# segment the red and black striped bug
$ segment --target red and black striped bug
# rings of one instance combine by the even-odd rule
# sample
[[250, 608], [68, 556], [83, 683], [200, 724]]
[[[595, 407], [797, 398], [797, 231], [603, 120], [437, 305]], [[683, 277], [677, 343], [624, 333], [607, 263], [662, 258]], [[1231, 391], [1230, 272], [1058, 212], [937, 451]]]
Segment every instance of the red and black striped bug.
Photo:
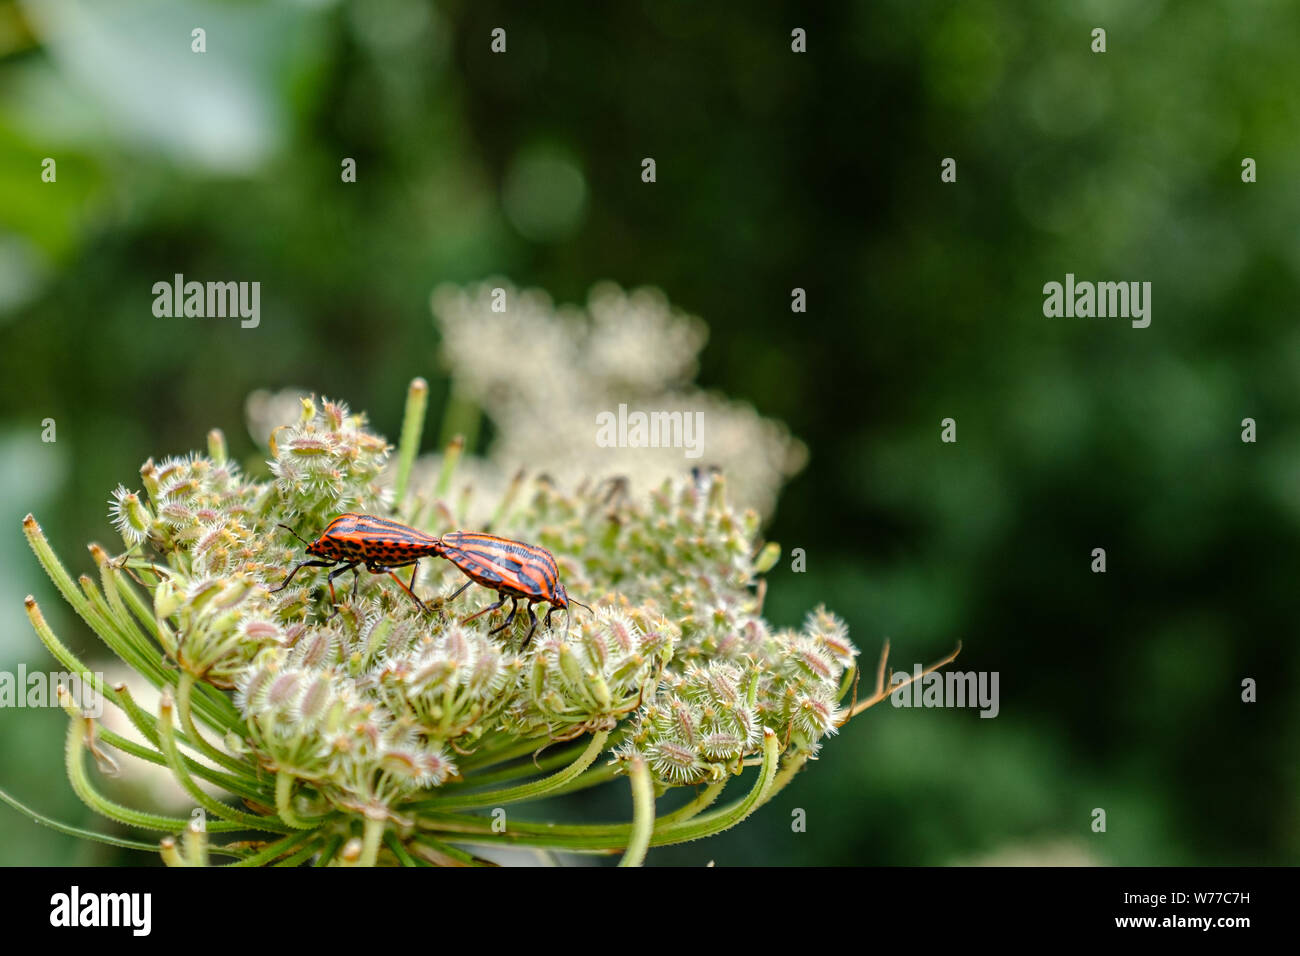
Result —
[[[307, 560], [296, 566], [280, 586], [270, 591], [284, 590], [298, 571], [305, 567], [335, 567], [328, 577], [331, 603], [337, 606], [333, 579], [351, 569], [354, 575], [352, 595], [355, 600], [359, 578], [358, 565], [364, 565], [367, 571], [377, 574], [388, 573], [422, 610], [429, 610], [412, 591], [420, 558], [442, 554], [442, 544], [438, 538], [392, 520], [364, 514], [346, 513], [334, 518], [316, 540], [309, 542], [287, 525], [280, 524], [306, 545], [306, 553], [319, 560]], [[412, 565], [411, 585], [403, 584], [393, 570]]]
[[530, 628], [521, 646], [526, 646], [538, 624], [532, 607], [541, 601], [550, 604], [545, 620], [547, 628], [551, 628], [551, 616], [556, 609], [567, 609], [571, 602], [591, 611], [588, 606], [569, 597], [558, 579], [558, 568], [552, 553], [544, 548], [480, 532], [455, 531], [444, 534], [440, 539], [441, 549], [438, 553], [456, 565], [470, 580], [446, 600], [452, 600], [475, 582], [498, 593], [499, 601], [464, 619], [465, 623], [501, 607], [508, 597], [512, 602], [510, 612], [503, 624], [488, 633], [494, 634], [508, 627], [514, 619], [519, 598], [527, 601]]

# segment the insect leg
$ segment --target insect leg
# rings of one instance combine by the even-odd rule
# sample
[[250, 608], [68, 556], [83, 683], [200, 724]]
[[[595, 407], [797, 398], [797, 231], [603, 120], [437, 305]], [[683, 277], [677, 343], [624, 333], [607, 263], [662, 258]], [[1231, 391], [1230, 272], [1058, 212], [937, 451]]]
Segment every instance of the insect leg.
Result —
[[415, 602], [418, 607], [423, 611], [428, 612], [428, 607], [413, 593], [413, 588], [418, 570], [418, 560], [413, 563], [411, 579], [409, 586], [402, 582], [391, 569], [387, 573], [398, 583]]
[[356, 565], [360, 562], [352, 562], [337, 568], [328, 575], [327, 580], [329, 587], [331, 598], [331, 603], [337, 614], [337, 602], [333, 582], [334, 578], [350, 570], [355, 571]]
[[510, 625], [517, 611], [517, 604], [518, 598], [511, 596], [512, 604], [510, 612], [503, 624], [489, 632], [489, 636], [493, 635], [506, 628]]
[[396, 568], [403, 567], [408, 563], [417, 566], [413, 568], [411, 583], [414, 584], [415, 575], [418, 568], [418, 558], [414, 561], [408, 562], [403, 561], [393, 565], [383, 565], [371, 561], [366, 563], [367, 570], [374, 574], [382, 574], [387, 573], [412, 599], [423, 612], [429, 610], [424, 604], [405, 583], [398, 578], [394, 572]]
[[444, 603], [452, 601], [474, 583], [471, 579], [464, 584], [451, 595], [443, 601]]
[[309, 560], [301, 563], [292, 570], [282, 584], [278, 587], [269, 590], [272, 594], [287, 587], [290, 582], [299, 570], [305, 567], [331, 567], [338, 562], [323, 560]]
[[537, 627], [538, 621], [533, 609], [534, 602], [529, 602], [527, 607], [530, 623], [530, 628], [520, 647], [526, 647], [533, 634]]
[[465, 618], [461, 623], [466, 624], [485, 613], [488, 613], [501, 607], [506, 599], [506, 595], [502, 594], [496, 603], [482, 609], [469, 617]]

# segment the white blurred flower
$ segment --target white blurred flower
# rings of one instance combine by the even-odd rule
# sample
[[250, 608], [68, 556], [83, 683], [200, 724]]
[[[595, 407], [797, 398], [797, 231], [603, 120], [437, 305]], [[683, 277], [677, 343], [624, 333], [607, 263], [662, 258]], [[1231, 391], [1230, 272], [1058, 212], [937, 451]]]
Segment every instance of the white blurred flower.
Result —
[[[432, 307], [443, 338], [443, 356], [457, 394], [481, 407], [498, 430], [488, 454], [500, 471], [510, 473], [521, 468], [550, 475], [563, 488], [585, 477], [626, 476], [635, 495], [697, 466], [722, 468], [737, 503], [771, 516], [781, 486], [806, 464], [807, 450], [781, 423], [761, 417], [751, 406], [703, 391], [692, 384], [708, 329], [701, 320], [673, 308], [659, 289], [643, 288], [627, 292], [611, 282], [593, 286], [586, 310], [555, 306], [545, 291], [519, 290], [504, 280], [491, 280], [469, 287], [442, 285], [433, 294]], [[617, 412], [621, 404], [630, 412], [679, 412], [703, 417], [699, 458], [687, 458], [682, 447], [602, 447], [597, 444], [598, 415]]]

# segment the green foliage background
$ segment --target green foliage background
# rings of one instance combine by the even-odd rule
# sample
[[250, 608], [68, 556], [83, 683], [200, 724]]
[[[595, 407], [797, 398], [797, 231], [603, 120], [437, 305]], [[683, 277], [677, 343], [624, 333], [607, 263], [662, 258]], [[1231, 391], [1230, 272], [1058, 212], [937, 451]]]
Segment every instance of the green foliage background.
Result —
[[[223, 427], [237, 457], [255, 456], [241, 406], [253, 388], [298, 386], [346, 399], [394, 439], [409, 378], [429, 377], [435, 413], [447, 395], [427, 300], [435, 284], [499, 275], [577, 302], [597, 279], [656, 286], [711, 326], [699, 381], [785, 421], [812, 451], [808, 468], [787, 487], [769, 537], [808, 552], [808, 572], [772, 571], [767, 612], [784, 625], [821, 600], [846, 618], [866, 661], [889, 636], [900, 669], [966, 645], [956, 667], [1001, 672], [1001, 715], [878, 708], [853, 723], [788, 790], [740, 829], [710, 842], [651, 854], [651, 862], [924, 864], [1025, 859], [1130, 864], [1295, 863], [1300, 857], [1295, 625], [1289, 610], [1300, 568], [1300, 230], [1300, 7], [1281, 2], [1039, 4], [878, 0], [823, 5], [655, 2], [600, 7], [489, 3], [0, 2], [0, 517], [0, 668], [50, 668], [20, 608], [32, 592], [77, 653], [93, 640], [55, 600], [21, 540], [20, 516], [34, 510], [65, 557], [92, 539], [113, 545], [104, 499], [147, 458], [199, 447], [209, 426]], [[62, 714], [0, 711], [0, 785], [62, 819], [86, 821], [61, 772]], [[262, 282], [262, 324], [153, 318], [151, 285], [174, 275]], [[1041, 286], [1070, 272], [1081, 278], [1153, 282], [1153, 324], [1043, 318]], [[45, 831], [0, 811], [0, 863], [128, 860]], [[625, 812], [625, 789], [557, 809], [565, 817]], [[790, 315], [792, 287], [808, 290], [809, 315]], [[939, 161], [958, 158], [958, 184], [939, 183]], [[939, 419], [957, 419], [959, 443], [939, 443]], [[533, 366], [519, 342], [519, 375], [565, 375]], [[489, 31], [507, 29], [508, 54], [489, 53]], [[189, 53], [192, 27], [206, 27], [208, 53]], [[1089, 573], [1090, 550], [1107, 548], [1107, 574]], [[1259, 183], [1241, 183], [1241, 157], [1258, 160]], [[1259, 703], [1240, 703], [1242, 678], [1259, 681]], [[358, 160], [358, 183], [339, 182], [343, 156]], [[808, 30], [808, 54], [789, 52], [794, 26]], [[1093, 27], [1108, 29], [1108, 53], [1089, 51]], [[58, 159], [58, 183], [40, 183], [44, 156]], [[640, 182], [642, 157], [657, 159], [658, 183]], [[1090, 832], [1092, 808], [1108, 810], [1108, 833]], [[808, 810], [808, 833], [790, 833], [793, 808]], [[1258, 421], [1259, 443], [1240, 442], [1244, 417]], [[57, 444], [39, 441], [44, 418], [57, 420]]]

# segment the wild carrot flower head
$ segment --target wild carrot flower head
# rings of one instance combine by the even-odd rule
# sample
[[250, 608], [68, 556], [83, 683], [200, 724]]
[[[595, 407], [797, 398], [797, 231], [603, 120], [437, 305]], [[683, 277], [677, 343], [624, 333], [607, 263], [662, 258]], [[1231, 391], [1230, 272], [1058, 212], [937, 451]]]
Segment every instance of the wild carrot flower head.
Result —
[[[221, 854], [250, 862], [474, 862], [466, 846], [529, 845], [619, 850], [638, 860], [649, 843], [694, 839], [734, 824], [769, 798], [844, 720], [858, 654], [841, 619], [818, 607], [798, 629], [776, 627], [762, 617], [762, 573], [776, 558], [760, 539], [760, 512], [730, 503], [731, 471], [677, 469], [653, 482], [612, 475], [573, 481], [508, 472], [485, 493], [456, 486], [457, 443], [430, 470], [414, 463], [428, 387], [412, 386], [399, 454], [342, 403], [307, 398], [267, 431], [268, 461], [235, 464], [215, 431], [205, 452], [145, 462], [138, 487], [114, 491], [109, 514], [124, 546], [115, 560], [96, 550], [99, 578], [73, 582], [32, 518], [24, 525], [30, 544], [62, 594], [122, 661], [164, 692], [156, 715], [143, 711], [123, 684], [104, 691], [144, 731], [153, 761], [167, 767], [214, 822], [206, 831], [260, 830], [261, 840], [184, 844], [192, 855]], [[379, 515], [435, 536], [486, 521], [492, 532], [550, 550], [573, 602], [530, 631], [525, 608], [505, 627], [504, 612], [472, 616], [498, 597], [434, 554], [396, 570], [401, 586], [379, 565], [304, 566], [304, 544], [346, 510]], [[520, 308], [545, 320], [558, 355], [580, 341], [570, 323], [590, 323], [589, 358], [606, 370], [605, 384], [650, 389], [688, 381], [703, 329], [653, 296], [600, 289], [585, 319], [555, 312], [544, 298], [520, 296]], [[512, 817], [516, 804], [603, 783], [622, 774], [633, 777], [634, 825], [596, 824], [556, 832]], [[79, 796], [110, 817], [163, 832], [188, 833], [185, 819], [132, 812], [99, 797], [81, 757], [122, 741], [78, 716], [69, 734], [69, 771]], [[693, 820], [686, 813], [656, 823], [653, 792], [708, 783], [705, 806], [727, 782], [756, 765], [756, 777], [735, 802]], [[481, 314], [481, 291], [442, 292], [437, 295], [452, 351], [468, 349], [464, 323]], [[66, 667], [83, 670], [30, 600], [28, 608], [37, 632]], [[677, 358], [655, 352], [641, 365], [628, 357], [646, 337], [665, 337], [681, 346]], [[464, 381], [485, 400], [505, 371], [484, 362]], [[760, 499], [775, 479], [770, 475], [749, 488]], [[182, 861], [175, 842], [163, 845], [168, 862]], [[199, 782], [219, 786], [228, 799], [211, 798]], [[505, 320], [480, 334], [510, 336]]]

